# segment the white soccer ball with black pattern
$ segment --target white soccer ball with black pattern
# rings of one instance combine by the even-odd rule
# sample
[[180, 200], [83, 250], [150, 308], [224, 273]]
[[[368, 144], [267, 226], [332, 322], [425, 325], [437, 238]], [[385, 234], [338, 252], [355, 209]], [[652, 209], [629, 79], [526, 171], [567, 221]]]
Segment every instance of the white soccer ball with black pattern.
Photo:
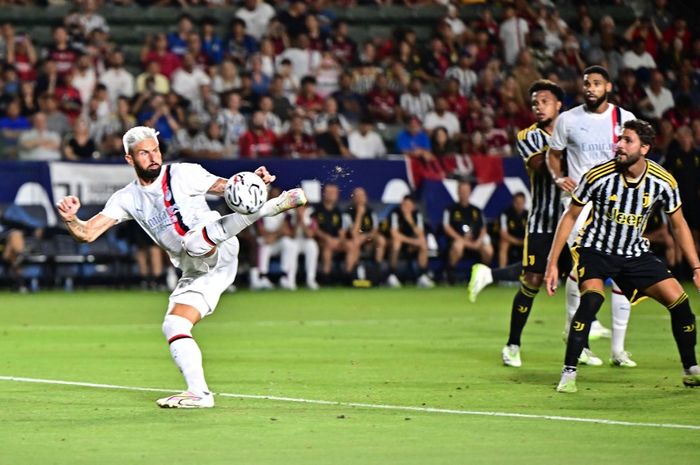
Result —
[[267, 187], [261, 178], [253, 172], [244, 171], [236, 174], [228, 180], [224, 193], [224, 198], [226, 203], [230, 209], [241, 214], [247, 215], [257, 212], [262, 206], [266, 202], [268, 194]]

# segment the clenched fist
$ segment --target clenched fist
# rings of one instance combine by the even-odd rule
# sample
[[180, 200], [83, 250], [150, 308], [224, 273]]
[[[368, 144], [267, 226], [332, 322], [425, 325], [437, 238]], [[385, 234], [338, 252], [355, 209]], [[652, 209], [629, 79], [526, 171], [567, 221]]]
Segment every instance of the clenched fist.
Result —
[[81, 205], [79, 199], [74, 196], [67, 196], [60, 200], [56, 205], [60, 215], [64, 222], [67, 222], [75, 220], [78, 211]]

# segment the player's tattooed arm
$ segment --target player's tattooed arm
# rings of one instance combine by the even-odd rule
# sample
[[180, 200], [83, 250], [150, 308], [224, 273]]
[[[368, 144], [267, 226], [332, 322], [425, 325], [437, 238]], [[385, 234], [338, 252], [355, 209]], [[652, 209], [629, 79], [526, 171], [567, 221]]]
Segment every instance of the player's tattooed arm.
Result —
[[218, 178], [210, 188], [209, 187], [208, 193], [211, 194], [216, 195], [223, 196], [227, 182], [227, 180], [223, 178]]
[[57, 205], [58, 212], [68, 231], [75, 239], [81, 242], [92, 242], [100, 236], [117, 222], [117, 220], [106, 216], [102, 214], [97, 214], [87, 221], [80, 220], [76, 215], [80, 207], [80, 202], [76, 196], [66, 196]]

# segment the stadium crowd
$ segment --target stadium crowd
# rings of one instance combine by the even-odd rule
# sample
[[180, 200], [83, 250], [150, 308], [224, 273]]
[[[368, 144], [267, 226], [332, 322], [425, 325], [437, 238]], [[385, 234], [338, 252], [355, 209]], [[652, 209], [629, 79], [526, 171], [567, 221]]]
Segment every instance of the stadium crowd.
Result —
[[[559, 84], [566, 92], [565, 108], [582, 103], [581, 71], [592, 63], [606, 66], [615, 85], [611, 100], [656, 125], [658, 136], [653, 159], [661, 162], [677, 177], [685, 204], [699, 205], [700, 186], [700, 35], [674, 5], [664, 0], [634, 2], [641, 14], [621, 27], [610, 15], [599, 17], [592, 12], [598, 1], [559, 2], [576, 7], [576, 21], [565, 22], [552, 0], [500, 2], [495, 10], [482, 1], [455, 3], [439, 0], [445, 11], [428, 40], [421, 40], [411, 27], [397, 26], [390, 36], [370, 37], [359, 43], [352, 39], [347, 21], [333, 18], [328, 6], [387, 5], [392, 1], [374, 0], [265, 2], [261, 0], [109, 1], [113, 5], [126, 7], [181, 6], [183, 12], [173, 27], [154, 28], [141, 46], [139, 69], [127, 65], [121, 45], [110, 37], [110, 26], [97, 0], [83, 0], [52, 30], [51, 44], [38, 48], [31, 37], [6, 20], [0, 26], [0, 160], [105, 160], [123, 157], [122, 134], [137, 124], [157, 128], [166, 159], [307, 158], [377, 158], [392, 154], [409, 156], [429, 178], [459, 177], [459, 157], [513, 157], [516, 133], [534, 122], [526, 90], [534, 80], [545, 77]], [[495, 240], [490, 241], [484, 223], [466, 244], [448, 224], [431, 226], [448, 236], [440, 254], [446, 257], [448, 280], [465, 249], [477, 260], [506, 262], [518, 258], [507, 249], [517, 249], [522, 238], [508, 228], [510, 217], [488, 229]], [[342, 244], [321, 228], [293, 233], [271, 232], [261, 225], [251, 247], [284, 236], [313, 237], [319, 248], [320, 276], [329, 274], [332, 259], [338, 251], [347, 254], [340, 271], [350, 274], [356, 268], [365, 238], [350, 204], [346, 218], [332, 227], [346, 230]], [[394, 220], [383, 233], [371, 232], [376, 250], [364, 254], [395, 269], [402, 244], [416, 253], [418, 282], [428, 285], [426, 240], [409, 240], [409, 231], [425, 229], [418, 222]], [[674, 265], [677, 254], [662, 216], [649, 233]], [[462, 3], [478, 3], [478, 18], [466, 21], [460, 14]], [[698, 238], [700, 208], [687, 208], [688, 223]], [[186, 12], [189, 6], [211, 6], [211, 14], [198, 20]], [[237, 10], [228, 24], [219, 24], [216, 7]], [[524, 214], [518, 195], [507, 215]], [[406, 8], [421, 8], [434, 2], [405, 0]], [[396, 211], [414, 211], [417, 205], [410, 197]], [[313, 213], [336, 207], [325, 198]], [[7, 245], [3, 255], [9, 260], [20, 255]], [[36, 2], [16, 0], [0, 4], [28, 5]], [[396, 273], [389, 272], [389, 284], [399, 285]], [[66, 1], [48, 0], [49, 5], [63, 5]], [[5, 241], [17, 248], [18, 238]]]

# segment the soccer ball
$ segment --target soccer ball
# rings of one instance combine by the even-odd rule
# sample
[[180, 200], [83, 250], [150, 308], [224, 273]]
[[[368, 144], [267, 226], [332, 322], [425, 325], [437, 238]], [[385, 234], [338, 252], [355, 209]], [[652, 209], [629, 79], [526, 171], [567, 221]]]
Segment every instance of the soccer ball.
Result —
[[253, 172], [248, 172], [244, 171], [236, 174], [228, 180], [224, 193], [224, 199], [229, 208], [234, 211], [245, 215], [257, 212], [267, 200], [267, 187], [261, 178]]

